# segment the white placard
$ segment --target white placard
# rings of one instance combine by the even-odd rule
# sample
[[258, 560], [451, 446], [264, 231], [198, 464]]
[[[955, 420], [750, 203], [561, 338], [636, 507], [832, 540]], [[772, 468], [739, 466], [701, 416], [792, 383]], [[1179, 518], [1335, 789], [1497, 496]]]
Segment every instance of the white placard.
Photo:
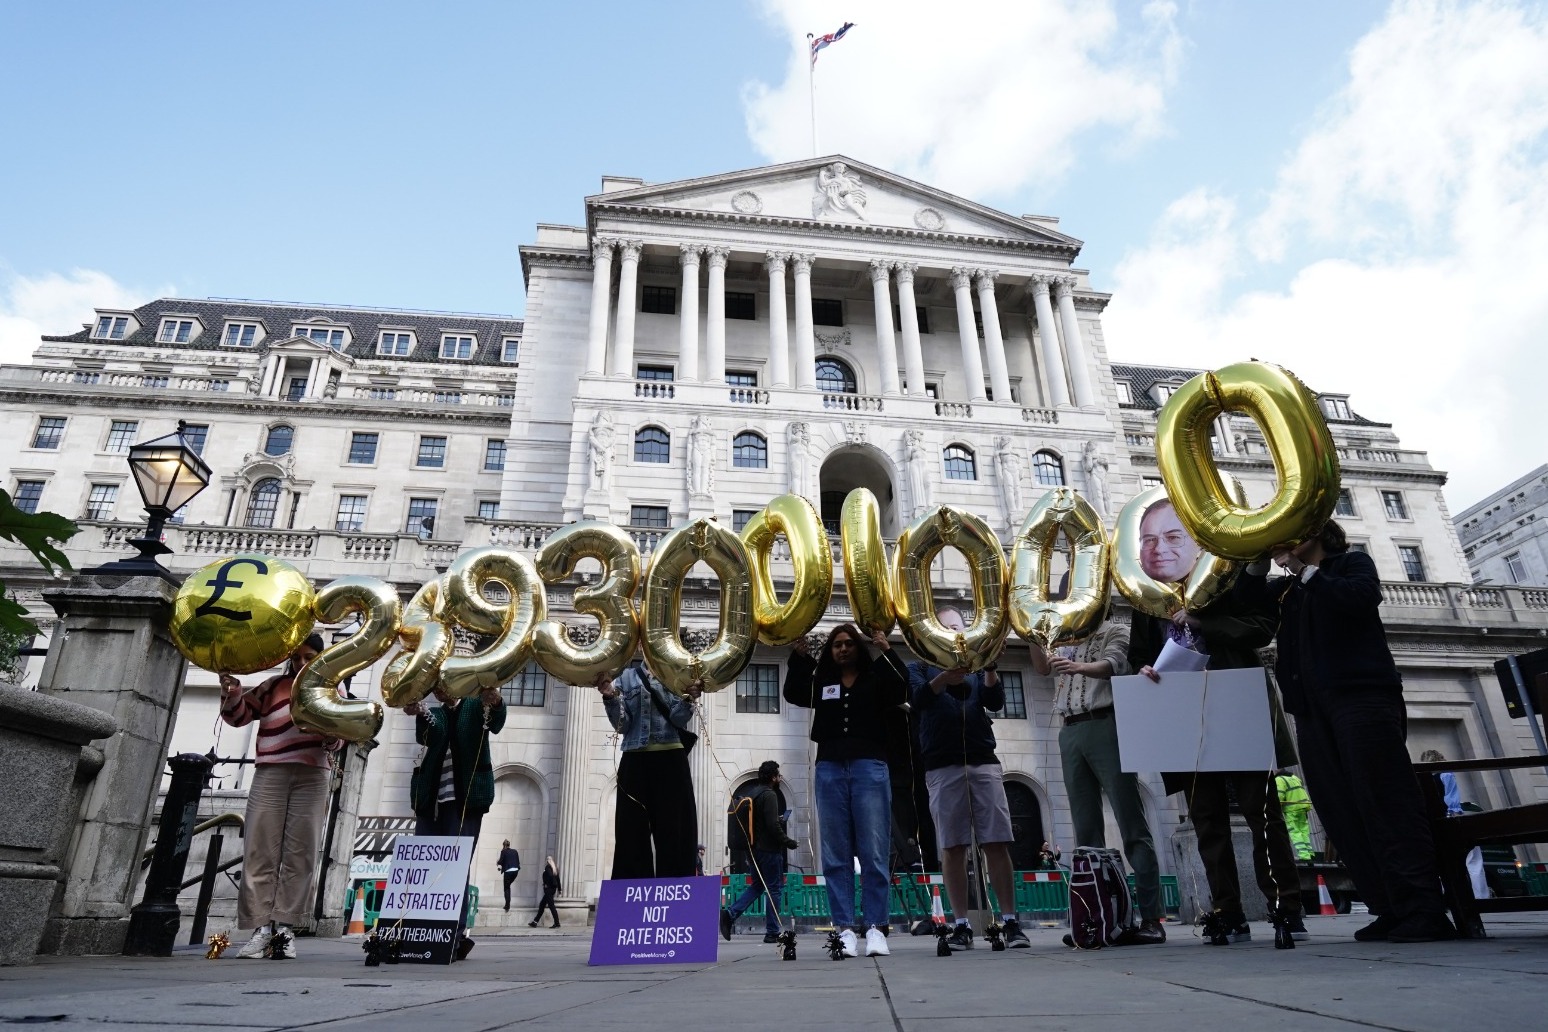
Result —
[[1267, 771], [1275, 768], [1274, 734], [1269, 709], [1266, 673], [1261, 667], [1231, 670], [1163, 673], [1159, 684], [1140, 674], [1112, 678], [1122, 771], [1126, 772]]
[[1164, 643], [1161, 653], [1152, 665], [1153, 669], [1159, 673], [1172, 672], [1192, 672], [1204, 670], [1208, 664], [1209, 656], [1178, 644], [1170, 638]]
[[474, 847], [474, 839], [470, 837], [440, 837], [399, 835], [395, 841], [379, 918], [380, 923], [402, 920], [457, 921], [462, 909], [463, 897]]

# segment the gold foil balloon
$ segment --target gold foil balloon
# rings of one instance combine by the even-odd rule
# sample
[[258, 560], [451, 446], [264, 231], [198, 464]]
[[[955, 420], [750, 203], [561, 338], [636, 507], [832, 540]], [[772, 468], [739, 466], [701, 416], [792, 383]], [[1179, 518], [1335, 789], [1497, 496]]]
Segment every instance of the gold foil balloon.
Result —
[[[676, 527], [658, 542], [646, 577], [642, 609], [645, 659], [658, 680], [672, 692], [683, 695], [693, 681], [701, 680], [706, 691], [715, 691], [733, 682], [750, 661], [757, 643], [752, 600], [751, 564], [746, 547], [737, 535], [710, 517], [704, 517]], [[720, 587], [718, 636], [709, 648], [694, 655], [679, 640], [682, 583], [691, 568], [702, 560], [718, 575]]]
[[[894, 594], [898, 623], [908, 645], [926, 662], [944, 668], [964, 668], [975, 671], [994, 661], [1002, 648], [1009, 629], [1007, 609], [1008, 579], [1004, 552], [993, 530], [977, 515], [943, 505], [921, 516], [900, 535], [893, 563]], [[957, 633], [944, 627], [937, 618], [930, 568], [937, 555], [946, 547], [957, 548], [968, 560], [974, 599], [974, 620], [963, 630]]]
[[361, 625], [353, 635], [322, 650], [297, 676], [292, 687], [291, 714], [295, 725], [302, 730], [354, 742], [373, 740], [382, 726], [384, 712], [381, 704], [363, 699], [341, 699], [336, 691], [341, 680], [371, 665], [388, 651], [398, 635], [402, 606], [395, 589], [379, 579], [346, 575], [319, 589], [313, 606], [318, 619], [329, 624], [343, 623], [351, 615], [360, 617]]
[[290, 656], [312, 631], [314, 590], [309, 580], [292, 565], [263, 555], [243, 553], [211, 564], [188, 576], [175, 597], [169, 631], [177, 649], [196, 666], [218, 673], [247, 674], [274, 667]]
[[[532, 655], [531, 632], [534, 625], [546, 618], [546, 591], [531, 561], [517, 552], [497, 546], [485, 546], [460, 554], [445, 575], [443, 610], [446, 618], [477, 634], [498, 636], [495, 642], [483, 651], [470, 656], [450, 656], [441, 665], [441, 685], [449, 696], [462, 699], [488, 687], [499, 687], [516, 676], [527, 664]], [[506, 604], [491, 603], [483, 594], [483, 587], [491, 581], [498, 581], [508, 589], [512, 600]]]
[[856, 624], [866, 632], [890, 632], [897, 618], [891, 571], [881, 534], [879, 506], [872, 492], [864, 488], [856, 488], [847, 495], [841, 510], [841, 553], [844, 570], [846, 595]]
[[403, 650], [388, 665], [382, 676], [382, 695], [387, 705], [395, 708], [406, 706], [429, 695], [436, 686], [441, 664], [451, 655], [454, 644], [449, 628], [443, 623], [441, 610], [442, 582], [438, 579], [424, 583], [404, 608], [399, 637]]
[[[1165, 487], [1156, 486], [1142, 491], [1127, 503], [1120, 512], [1114, 529], [1111, 562], [1114, 585], [1136, 609], [1153, 616], [1169, 618], [1180, 609], [1195, 611], [1205, 607], [1230, 588], [1241, 568], [1241, 563], [1219, 557], [1200, 549], [1196, 560], [1183, 578], [1167, 582], [1152, 576], [1144, 567], [1142, 523], [1148, 511], [1168, 499]], [[1231, 493], [1239, 505], [1246, 506], [1245, 490], [1235, 477], [1229, 477]]]
[[[1314, 536], [1335, 511], [1340, 483], [1340, 467], [1331, 434], [1311, 392], [1288, 370], [1268, 363], [1246, 362], [1196, 376], [1176, 391], [1157, 417], [1156, 453], [1161, 475], [1181, 521], [1203, 549], [1219, 557], [1251, 562]], [[1230, 499], [1213, 455], [1209, 432], [1216, 418], [1226, 412], [1245, 412], [1261, 427], [1277, 470], [1279, 488], [1274, 498], [1262, 508], [1249, 509]]]
[[[1059, 644], [1078, 642], [1096, 630], [1106, 613], [1109, 593], [1108, 572], [1109, 542], [1099, 514], [1084, 497], [1070, 487], [1057, 487], [1046, 492], [1027, 513], [1014, 542], [1011, 561], [1010, 622], [1019, 636], [1047, 651]], [[1051, 570], [1053, 555], [1069, 547], [1071, 560], [1067, 589], [1062, 599], [1052, 599]]]
[[[789, 493], [774, 499], [747, 522], [741, 535], [750, 557], [755, 619], [759, 641], [768, 646], [784, 646], [807, 634], [823, 618], [832, 597], [833, 565], [830, 545], [819, 514], [806, 498]], [[793, 568], [793, 584], [789, 600], [779, 603], [770, 570], [770, 556], [777, 534], [785, 535]]]
[[638, 616], [632, 601], [640, 576], [641, 560], [638, 546], [626, 532], [609, 523], [587, 519], [570, 525], [548, 536], [536, 559], [536, 571], [545, 583], [554, 583], [570, 575], [583, 557], [595, 558], [603, 564], [603, 577], [597, 585], [574, 590], [574, 610], [596, 617], [599, 625], [597, 642], [585, 648], [572, 644], [562, 623], [556, 620], [543, 620], [532, 631], [533, 655], [547, 672], [569, 685], [592, 684], [600, 673], [615, 674], [631, 661], [637, 649], [640, 635]]

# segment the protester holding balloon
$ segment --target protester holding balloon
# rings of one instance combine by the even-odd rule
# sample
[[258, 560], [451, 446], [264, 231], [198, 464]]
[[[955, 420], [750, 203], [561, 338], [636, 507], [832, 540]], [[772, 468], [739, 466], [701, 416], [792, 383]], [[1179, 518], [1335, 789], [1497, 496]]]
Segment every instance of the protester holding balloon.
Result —
[[309, 918], [314, 904], [313, 879], [318, 844], [326, 818], [332, 752], [343, 743], [297, 729], [291, 717], [291, 689], [296, 678], [325, 647], [321, 635], [310, 634], [290, 657], [284, 674], [266, 680], [253, 690], [245, 690], [234, 675], [220, 674], [222, 721], [236, 728], [258, 721], [256, 765], [245, 812], [243, 873], [238, 898], [237, 927], [254, 929], [253, 935], [237, 954], [240, 958], [274, 957], [293, 960], [297, 954], [292, 926]]
[[1365, 552], [1350, 549], [1342, 527], [1330, 519], [1314, 537], [1289, 550], [1276, 551], [1274, 559], [1290, 576], [1267, 580], [1267, 561], [1249, 565], [1234, 590], [1265, 613], [1279, 615], [1277, 669], [1286, 709], [1294, 716], [1306, 786], [1321, 821], [1375, 920], [1354, 934], [1361, 941], [1425, 942], [1455, 938], [1456, 932], [1445, 912], [1432, 835], [1406, 746], [1406, 714], [1400, 677], [1388, 646], [1379, 612], [1382, 596], [1376, 565]]
[[[1256, 879], [1277, 918], [1294, 940], [1306, 938], [1295, 853], [1267, 771], [1194, 771], [1162, 774], [1168, 792], [1183, 792], [1211, 894], [1212, 910], [1203, 920], [1206, 942], [1219, 946], [1252, 938], [1244, 913], [1232, 839], [1228, 793], [1233, 793], [1251, 831]], [[1168, 643], [1204, 660], [1206, 671], [1262, 667], [1257, 650], [1272, 641], [1273, 622], [1224, 593], [1193, 613], [1182, 607], [1166, 619], [1136, 607], [1132, 613], [1128, 662], [1140, 673], [1158, 682], [1163, 676], [1154, 668]], [[1140, 522], [1139, 556], [1144, 575], [1164, 584], [1185, 583], [1201, 560], [1201, 550], [1179, 520], [1172, 503], [1163, 497], [1149, 504]], [[1293, 764], [1296, 756], [1276, 699], [1273, 708], [1278, 766]]]
[[675, 695], [640, 661], [634, 662], [614, 679], [603, 673], [596, 681], [609, 721], [622, 738], [623, 753], [617, 773], [614, 856], [610, 877], [617, 879], [689, 877], [694, 875], [697, 849], [697, 814], [687, 750], [697, 738], [688, 730], [703, 684], [691, 684], [686, 695]]
[[[814, 710], [810, 736], [817, 746], [814, 786], [822, 848], [822, 861], [833, 924], [840, 929], [844, 956], [858, 956], [857, 929], [865, 928], [867, 957], [890, 953], [882, 927], [889, 923], [891, 788], [887, 762], [887, 711], [905, 702], [908, 673], [883, 632], [875, 631], [869, 640], [881, 653], [873, 660], [860, 629], [846, 622], [833, 629], [815, 660], [805, 638], [796, 640], [789, 658], [782, 696], [788, 703]], [[860, 860], [863, 924], [855, 924], [854, 862]]]

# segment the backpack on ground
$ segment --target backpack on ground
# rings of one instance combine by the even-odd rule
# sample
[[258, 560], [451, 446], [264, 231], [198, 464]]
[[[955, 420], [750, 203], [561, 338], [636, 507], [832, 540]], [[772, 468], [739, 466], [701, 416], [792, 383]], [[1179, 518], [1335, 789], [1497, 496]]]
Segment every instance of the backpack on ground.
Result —
[[1069, 905], [1070, 939], [1077, 949], [1097, 949], [1114, 944], [1137, 927], [1137, 917], [1120, 854], [1117, 850], [1078, 846], [1073, 852], [1069, 881]]

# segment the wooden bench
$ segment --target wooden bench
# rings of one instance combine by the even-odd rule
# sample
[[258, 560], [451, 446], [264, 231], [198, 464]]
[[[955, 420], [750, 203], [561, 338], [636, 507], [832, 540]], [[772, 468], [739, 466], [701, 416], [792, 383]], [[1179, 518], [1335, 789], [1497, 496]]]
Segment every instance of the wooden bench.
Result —
[[1548, 756], [1442, 761], [1413, 764], [1429, 815], [1446, 902], [1461, 935], [1466, 938], [1486, 938], [1481, 914], [1548, 910], [1548, 896], [1475, 899], [1466, 866], [1466, 855], [1476, 846], [1548, 842], [1548, 802], [1533, 803], [1496, 810], [1448, 816], [1440, 780], [1435, 775], [1445, 772], [1459, 773], [1548, 767]]

